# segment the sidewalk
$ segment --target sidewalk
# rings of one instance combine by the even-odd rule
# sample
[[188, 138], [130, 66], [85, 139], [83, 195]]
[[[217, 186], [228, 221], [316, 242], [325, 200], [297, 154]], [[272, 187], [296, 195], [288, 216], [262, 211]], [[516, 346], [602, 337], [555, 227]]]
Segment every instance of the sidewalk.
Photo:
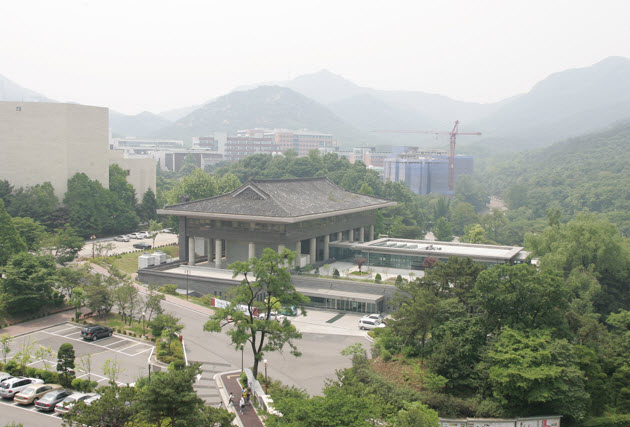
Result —
[[[251, 402], [246, 405], [242, 414], [240, 412], [240, 405], [239, 405], [242, 389], [239, 381], [240, 371], [236, 371], [225, 373], [220, 375], [220, 379], [223, 383], [225, 391], [223, 396], [224, 402], [224, 406], [230, 411], [235, 413], [238, 420], [240, 420], [240, 425], [244, 427], [263, 427], [264, 425], [258, 416]], [[228, 404], [229, 393], [233, 393], [234, 406]]]
[[72, 310], [65, 311], [29, 321], [10, 326], [0, 330], [0, 334], [7, 334], [14, 337], [36, 331], [73, 320], [75, 312], [73, 308]]

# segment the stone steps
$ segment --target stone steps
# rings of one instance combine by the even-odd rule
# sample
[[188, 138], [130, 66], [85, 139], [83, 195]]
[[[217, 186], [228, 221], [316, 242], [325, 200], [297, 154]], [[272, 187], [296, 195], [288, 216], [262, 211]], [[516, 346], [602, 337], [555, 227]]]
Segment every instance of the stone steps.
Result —
[[216, 382], [213, 378], [215, 374], [229, 370], [231, 365], [223, 362], [201, 361], [189, 361], [189, 363], [200, 363], [201, 374], [200, 377], [192, 387], [200, 398], [205, 401], [206, 405], [217, 407], [223, 402], [218, 388]]

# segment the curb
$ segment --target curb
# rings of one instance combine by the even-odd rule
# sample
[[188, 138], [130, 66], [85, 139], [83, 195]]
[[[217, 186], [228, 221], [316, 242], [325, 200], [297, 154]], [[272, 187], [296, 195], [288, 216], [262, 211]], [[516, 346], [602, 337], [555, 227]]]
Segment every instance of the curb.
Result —
[[53, 324], [44, 326], [37, 329], [33, 329], [33, 330], [15, 335], [11, 336], [14, 338], [18, 337], [37, 332], [50, 328], [70, 323], [69, 321], [65, 321]]

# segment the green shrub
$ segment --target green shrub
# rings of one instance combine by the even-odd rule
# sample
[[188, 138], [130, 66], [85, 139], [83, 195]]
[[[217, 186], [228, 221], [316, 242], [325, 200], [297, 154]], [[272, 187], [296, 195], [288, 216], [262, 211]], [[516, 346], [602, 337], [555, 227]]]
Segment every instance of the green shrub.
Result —
[[308, 264], [304, 267], [304, 271], [307, 272], [308, 272], [313, 269], [312, 265]]
[[21, 374], [20, 366], [19, 365], [16, 361], [12, 359], [12, 360], [8, 361], [4, 368], [6, 372], [10, 374], [10, 375], [17, 376]]
[[175, 295], [177, 294], [176, 291], [178, 287], [174, 284], [167, 284], [159, 288], [159, 291], [166, 294]]
[[37, 369], [33, 367], [27, 367], [26, 372], [26, 376], [31, 378], [36, 377]]
[[336, 267], [333, 272], [333, 277], [340, 277], [340, 273], [338, 269]]
[[380, 273], [377, 273], [375, 276], [375, 283], [380, 283], [382, 279], [382, 275], [381, 277]]
[[612, 415], [608, 416], [591, 418], [585, 421], [584, 424], [585, 427], [624, 427], [630, 425], [630, 414], [621, 414], [617, 415]]
[[247, 388], [248, 386], [247, 380], [247, 376], [245, 372], [241, 372], [239, 380], [240, 380], [241, 385], [243, 388]]
[[172, 362], [171, 363], [172, 367], [177, 370], [183, 369], [185, 366], [185, 361], [180, 359], [177, 359]]
[[392, 357], [392, 355], [389, 350], [384, 349], [384, 350], [381, 351], [381, 357], [382, 357], [384, 361], [389, 361]]

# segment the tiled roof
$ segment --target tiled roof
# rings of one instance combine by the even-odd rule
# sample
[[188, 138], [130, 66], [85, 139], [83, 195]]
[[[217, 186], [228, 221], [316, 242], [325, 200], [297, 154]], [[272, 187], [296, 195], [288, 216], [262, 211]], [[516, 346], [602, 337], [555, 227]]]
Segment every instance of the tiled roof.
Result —
[[235, 191], [220, 196], [167, 206], [159, 213], [181, 215], [198, 213], [286, 218], [295, 218], [328, 213], [333, 214], [344, 211], [363, 210], [370, 210], [388, 206], [393, 206], [397, 203], [388, 200], [346, 191], [336, 185], [326, 178], [313, 178], [264, 180], [250, 180]]

